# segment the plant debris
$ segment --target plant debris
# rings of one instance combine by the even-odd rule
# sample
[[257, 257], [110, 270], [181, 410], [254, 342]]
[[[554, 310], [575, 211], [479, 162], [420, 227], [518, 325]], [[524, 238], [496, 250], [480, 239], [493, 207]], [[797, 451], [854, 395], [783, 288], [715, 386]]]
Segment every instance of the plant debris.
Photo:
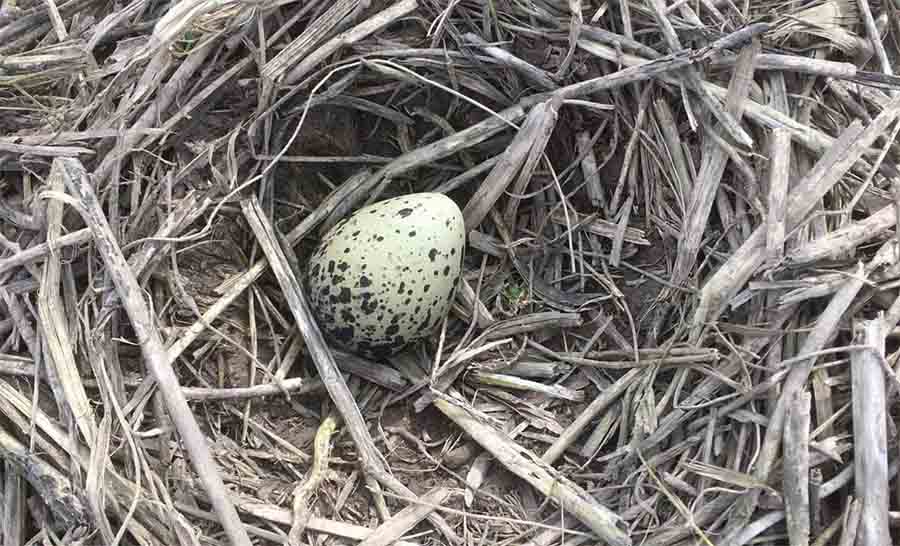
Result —
[[[710, 544], [887, 545], [900, 540], [898, 409], [900, 378], [900, 4], [895, 0], [803, 0], [798, 2], [511, 0], [310, 0], [306, 2], [0, 0], [0, 544], [165, 545], [178, 543], [545, 546]], [[309, 305], [306, 280], [308, 259], [327, 230], [367, 204], [422, 191], [446, 194], [463, 210], [467, 241], [460, 287], [434, 335], [378, 361], [329, 346]]]

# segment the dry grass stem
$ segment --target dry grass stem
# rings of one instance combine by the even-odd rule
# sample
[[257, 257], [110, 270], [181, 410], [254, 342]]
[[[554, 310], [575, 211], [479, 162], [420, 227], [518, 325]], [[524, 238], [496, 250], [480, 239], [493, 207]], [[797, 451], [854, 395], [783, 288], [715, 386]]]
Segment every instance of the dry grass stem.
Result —
[[424, 494], [419, 499], [420, 504], [412, 504], [405, 508], [383, 523], [366, 538], [360, 542], [358, 546], [386, 546], [397, 543], [397, 540], [423, 520], [432, 512], [446, 501], [450, 495], [451, 491], [445, 488], [436, 488]]
[[126, 312], [138, 337], [143, 354], [165, 400], [171, 417], [191, 457], [195, 469], [210, 497], [222, 524], [233, 543], [239, 546], [249, 546], [250, 541], [233, 506], [227, 499], [223, 483], [202, 433], [193, 416], [174, 373], [165, 361], [166, 357], [162, 339], [152, 319], [136, 279], [127, 264], [110, 230], [109, 225], [97, 200], [86, 172], [77, 160], [57, 159], [53, 163], [56, 175], [62, 178], [68, 190], [76, 200], [76, 206], [91, 230], [95, 244], [100, 248], [100, 254], [107, 263], [109, 271]]
[[851, 355], [851, 377], [853, 388], [854, 477], [856, 494], [861, 506], [859, 534], [859, 540], [866, 544], [885, 545], [892, 543], [891, 535], [888, 524], [889, 492], [888, 488], [887, 427], [885, 411], [886, 389], [883, 364], [885, 339], [882, 316], [872, 320], [855, 323], [855, 337], [860, 345], [868, 347], [870, 351], [859, 351]]
[[811, 395], [807, 392], [799, 392], [787, 404], [783, 439], [784, 447], [783, 466], [784, 500], [789, 539], [792, 545], [808, 545], [810, 536], [810, 510], [809, 487], [810, 457], [809, 443]]
[[619, 546], [631, 544], [631, 540], [622, 529], [619, 517], [601, 505], [578, 486], [560, 475], [550, 466], [519, 446], [485, 421], [483, 417], [474, 415], [472, 408], [467, 408], [459, 401], [450, 401], [446, 398], [440, 398], [434, 401], [437, 408], [460, 427], [511, 472], [523, 479], [543, 494], [571, 513], [609, 544]]
[[777, 265], [784, 257], [786, 233], [787, 196], [789, 191], [790, 181], [790, 171], [791, 149], [790, 135], [786, 130], [778, 128], [772, 131], [770, 142], [770, 163], [769, 167], [766, 245], [768, 260], [773, 265]]

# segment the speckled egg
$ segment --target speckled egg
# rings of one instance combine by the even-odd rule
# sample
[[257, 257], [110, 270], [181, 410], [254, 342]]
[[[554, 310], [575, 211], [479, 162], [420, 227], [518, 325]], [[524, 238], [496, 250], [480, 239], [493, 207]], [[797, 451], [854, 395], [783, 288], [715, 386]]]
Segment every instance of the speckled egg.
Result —
[[431, 334], [447, 314], [460, 277], [465, 241], [464, 221], [459, 207], [446, 195], [435, 193], [418, 193], [390, 199], [362, 208], [333, 227], [325, 236], [309, 261], [307, 277], [311, 305], [321, 328], [330, 341], [360, 355], [379, 358], [394, 354], [411, 342]]

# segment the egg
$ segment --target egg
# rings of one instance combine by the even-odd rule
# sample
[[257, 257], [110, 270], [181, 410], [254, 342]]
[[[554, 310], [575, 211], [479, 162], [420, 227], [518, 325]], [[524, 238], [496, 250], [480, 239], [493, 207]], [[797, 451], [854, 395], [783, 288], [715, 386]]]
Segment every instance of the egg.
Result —
[[307, 280], [310, 303], [320, 327], [330, 342], [363, 356], [382, 358], [394, 354], [412, 342], [431, 334], [447, 314], [460, 278], [465, 242], [465, 231], [462, 213], [454, 201], [440, 193], [417, 193], [389, 199], [364, 207], [340, 222], [327, 232], [308, 263]]

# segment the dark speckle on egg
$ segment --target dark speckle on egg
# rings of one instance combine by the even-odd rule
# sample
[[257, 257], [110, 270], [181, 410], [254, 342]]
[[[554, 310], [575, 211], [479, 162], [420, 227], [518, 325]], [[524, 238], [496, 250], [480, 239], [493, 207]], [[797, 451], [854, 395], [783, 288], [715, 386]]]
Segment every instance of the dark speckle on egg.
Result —
[[344, 304], [350, 303], [351, 299], [351, 293], [349, 287], [342, 287], [339, 294], [337, 298], [337, 302]]
[[465, 241], [464, 223], [458, 206], [443, 194], [423, 193], [386, 200], [364, 208], [338, 224], [326, 235], [310, 259], [307, 278], [311, 305], [322, 330], [331, 341], [359, 354], [377, 358], [389, 356], [415, 340], [429, 335], [447, 313], [458, 283]]

